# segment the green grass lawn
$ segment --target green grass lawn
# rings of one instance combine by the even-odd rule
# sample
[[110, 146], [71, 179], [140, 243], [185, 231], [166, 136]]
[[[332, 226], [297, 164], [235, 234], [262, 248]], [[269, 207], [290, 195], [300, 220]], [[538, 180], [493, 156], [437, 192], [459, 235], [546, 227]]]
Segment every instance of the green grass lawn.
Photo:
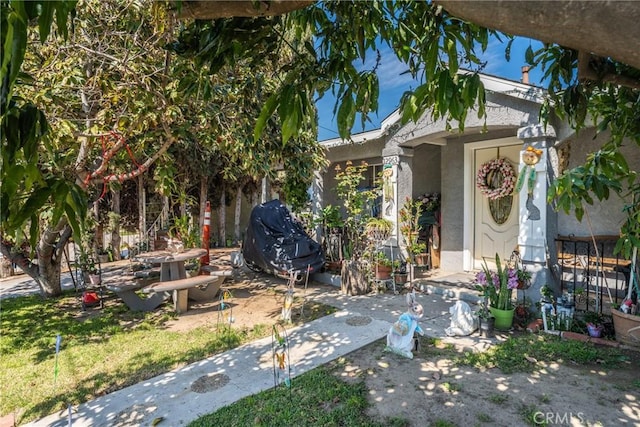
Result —
[[[0, 393], [0, 415], [16, 413], [18, 421], [22, 423], [41, 418], [54, 412], [92, 399], [253, 340], [270, 335], [272, 325], [256, 325], [249, 329], [202, 327], [185, 332], [173, 332], [162, 326], [175, 315], [168, 307], [146, 313], [131, 312], [122, 304], [106, 304], [103, 310], [89, 310], [83, 317], [76, 295], [67, 295], [57, 299], [43, 300], [39, 295], [2, 300], [0, 304]], [[331, 308], [324, 307], [317, 310], [308, 310], [307, 321], [331, 312]], [[58, 375], [54, 376], [56, 337], [61, 335], [61, 347], [58, 359]]]
[[367, 390], [363, 382], [349, 384], [332, 375], [331, 367], [323, 366], [297, 377], [292, 383], [291, 388], [281, 386], [276, 389], [270, 389], [245, 398], [231, 405], [222, 408], [214, 413], [199, 418], [188, 425], [188, 427], [233, 426], [262, 426], [266, 427], [302, 425], [307, 426], [347, 426], [380, 427], [385, 426], [402, 427], [408, 425], [401, 419], [373, 420], [364, 413], [370, 405], [367, 399]]

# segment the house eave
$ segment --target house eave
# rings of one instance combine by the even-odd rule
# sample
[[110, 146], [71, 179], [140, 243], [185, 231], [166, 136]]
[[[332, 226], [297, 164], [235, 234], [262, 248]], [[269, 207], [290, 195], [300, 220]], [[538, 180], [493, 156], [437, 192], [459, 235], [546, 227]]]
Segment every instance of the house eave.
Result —
[[[498, 77], [485, 74], [480, 74], [481, 80], [487, 92], [509, 96], [518, 99], [540, 104], [545, 100], [545, 91], [538, 87], [505, 79]], [[363, 144], [369, 141], [376, 140], [385, 136], [393, 126], [399, 123], [401, 119], [400, 109], [397, 108], [381, 122], [381, 128], [352, 135], [349, 139], [335, 138], [318, 142], [327, 149], [353, 144]], [[429, 133], [415, 136], [422, 142], [438, 145], [446, 145], [446, 139], [441, 135], [430, 135]], [[416, 141], [409, 139], [399, 143], [405, 146], [413, 146], [418, 145]], [[403, 126], [411, 126], [410, 122]], [[468, 72], [466, 71], [459, 71], [462, 73]]]
[[349, 139], [337, 138], [319, 141], [321, 145], [327, 148], [331, 148], [336, 147], [353, 144], [365, 144], [367, 141], [376, 140], [384, 136], [392, 126], [400, 120], [400, 114], [399, 109], [396, 109], [384, 119], [382, 120], [380, 128], [352, 135]]
[[517, 98], [541, 104], [544, 100], [545, 95], [545, 91], [540, 88], [526, 84], [505, 80], [498, 77], [487, 75], [481, 75], [481, 79], [487, 91], [508, 95]]

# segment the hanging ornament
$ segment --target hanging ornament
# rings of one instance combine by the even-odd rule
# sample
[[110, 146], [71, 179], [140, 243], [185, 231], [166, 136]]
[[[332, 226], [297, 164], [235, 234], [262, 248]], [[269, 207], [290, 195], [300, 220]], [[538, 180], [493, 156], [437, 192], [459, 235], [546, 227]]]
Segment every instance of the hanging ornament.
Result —
[[522, 155], [522, 159], [525, 165], [520, 172], [518, 178], [515, 188], [515, 192], [519, 192], [523, 187], [525, 179], [527, 180], [528, 186], [528, 194], [532, 194], [535, 187], [536, 175], [535, 166], [539, 161], [543, 151], [538, 149], [534, 149], [532, 146], [528, 146]]

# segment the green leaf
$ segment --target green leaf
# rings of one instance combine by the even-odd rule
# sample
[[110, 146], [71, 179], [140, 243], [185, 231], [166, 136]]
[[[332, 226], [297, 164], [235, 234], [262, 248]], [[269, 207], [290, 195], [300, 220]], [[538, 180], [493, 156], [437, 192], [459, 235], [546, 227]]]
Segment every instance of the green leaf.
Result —
[[54, 2], [50, 1], [45, 1], [40, 4], [41, 9], [40, 14], [38, 18], [38, 22], [40, 41], [43, 42], [46, 40], [49, 34], [53, 17], [53, 11], [55, 7]]
[[456, 43], [454, 39], [447, 39], [447, 51], [449, 60], [448, 64], [449, 68], [449, 73], [452, 78], [457, 74], [458, 68], [458, 53], [456, 47]]
[[39, 188], [30, 195], [24, 205], [21, 207], [16, 216], [11, 222], [11, 228], [18, 228], [33, 215], [33, 213], [41, 209], [48, 200], [51, 193], [51, 189], [44, 187], [46, 188]]
[[261, 137], [268, 120], [272, 117], [280, 101], [279, 94], [275, 93], [269, 97], [261, 110], [254, 129], [254, 141], [258, 141]]
[[509, 62], [511, 58], [511, 51], [512, 45], [515, 39], [514, 38], [510, 38], [505, 48], [505, 60]]
[[339, 109], [338, 108], [337, 120], [339, 135], [343, 138], [347, 137], [353, 125], [355, 118], [355, 104], [350, 90], [343, 96]]
[[525, 60], [529, 65], [533, 65], [534, 63], [534, 53], [531, 45], [529, 45], [525, 52]]
[[[4, 51], [12, 53], [2, 61], [8, 60], [8, 67], [6, 72], [9, 76], [9, 87], [13, 84], [21, 68], [26, 50], [27, 40], [27, 29], [25, 23], [15, 13], [11, 13], [9, 17], [9, 27], [12, 31], [12, 38], [7, 37], [5, 44], [5, 49], [9, 43], [9, 48]], [[4, 72], [2, 78], [2, 84], [5, 85], [4, 80]]]

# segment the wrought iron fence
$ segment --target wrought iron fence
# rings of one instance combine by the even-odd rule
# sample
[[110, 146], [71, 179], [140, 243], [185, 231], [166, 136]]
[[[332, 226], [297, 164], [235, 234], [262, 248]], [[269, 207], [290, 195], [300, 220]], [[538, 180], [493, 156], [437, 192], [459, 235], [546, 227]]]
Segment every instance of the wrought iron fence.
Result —
[[631, 268], [631, 262], [612, 253], [618, 236], [589, 236], [585, 237], [567, 236], [558, 236], [556, 239], [561, 291], [563, 295], [571, 294], [575, 301], [577, 310], [609, 314], [612, 304], [620, 304], [626, 294], [629, 285]]

